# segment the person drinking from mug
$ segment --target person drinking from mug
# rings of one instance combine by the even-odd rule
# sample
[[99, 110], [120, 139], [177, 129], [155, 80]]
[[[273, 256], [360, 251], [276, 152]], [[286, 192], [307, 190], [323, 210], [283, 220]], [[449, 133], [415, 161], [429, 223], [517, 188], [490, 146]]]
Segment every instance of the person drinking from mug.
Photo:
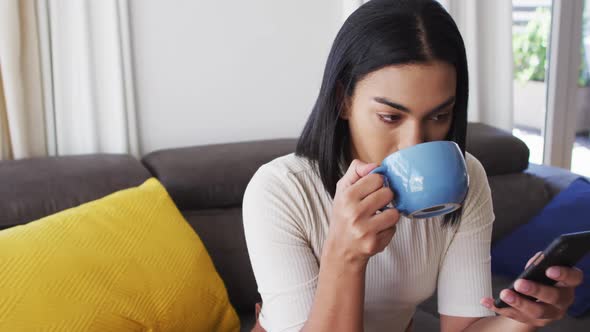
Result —
[[[243, 201], [243, 220], [249, 254], [262, 301], [259, 326], [268, 331], [409, 331], [417, 305], [437, 291], [441, 330], [446, 332], [461, 331], [532, 331], [562, 317], [573, 300], [573, 289], [582, 282], [582, 271], [572, 268], [560, 268], [559, 286], [532, 284], [528, 293], [540, 301], [534, 302], [507, 290], [501, 296], [512, 305], [500, 310], [493, 306], [490, 263], [490, 243], [494, 216], [490, 191], [485, 171], [478, 160], [465, 151], [468, 95], [468, 74], [464, 44], [456, 25], [448, 13], [435, 0], [372, 0], [361, 6], [343, 24], [331, 48], [318, 97], [296, 147], [296, 152], [274, 160], [259, 169], [249, 183]], [[397, 199], [381, 174], [370, 173], [389, 155], [427, 142], [454, 141], [464, 159], [469, 179], [469, 188], [460, 208], [444, 215], [418, 219], [403, 215], [395, 208], [382, 208]]]

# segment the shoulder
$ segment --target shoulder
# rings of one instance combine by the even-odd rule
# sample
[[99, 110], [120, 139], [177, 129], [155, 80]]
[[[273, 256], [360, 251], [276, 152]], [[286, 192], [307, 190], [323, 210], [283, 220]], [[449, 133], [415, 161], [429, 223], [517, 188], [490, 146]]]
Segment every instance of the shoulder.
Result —
[[491, 191], [490, 189], [486, 172], [480, 161], [472, 155], [467, 152], [465, 157], [467, 166], [467, 170], [469, 177], [469, 188], [467, 196], [464, 203], [463, 217], [468, 219], [472, 218], [479, 219], [485, 215], [485, 222], [487, 222], [489, 218], [493, 219], [493, 212]]
[[296, 223], [301, 223], [305, 220], [308, 220], [310, 215], [309, 202], [307, 195], [311, 188], [318, 185], [319, 178], [315, 173], [313, 165], [305, 158], [290, 154], [275, 159], [261, 166], [251, 179], [245, 191], [242, 206], [244, 219], [244, 223], [254, 222], [257, 218], [259, 223], [261, 219], [287, 220]]
[[304, 157], [298, 156], [292, 153], [279, 157], [265, 164], [260, 167], [257, 173], [270, 173], [284, 175], [290, 174], [293, 175], [301, 173], [305, 173], [314, 170], [312, 163], [308, 159]]
[[486, 172], [483, 166], [479, 160], [474, 156], [468, 152], [466, 152], [465, 158], [466, 162], [467, 170], [471, 181], [472, 180], [480, 181], [485, 179], [487, 183], [487, 177]]
[[468, 177], [469, 175], [469, 194], [467, 198], [472, 200], [477, 197], [476, 201], [485, 198], [481, 196], [489, 196], [490, 192], [487, 175], [485, 170], [483, 166], [479, 160], [468, 152], [466, 152], [465, 158], [466, 162]]
[[263, 165], [259, 168], [251, 179], [246, 190], [247, 193], [260, 190], [274, 192], [283, 192], [292, 190], [296, 190], [304, 178], [310, 178], [315, 174], [314, 167], [310, 161], [303, 157], [297, 156], [293, 153], [279, 157]]

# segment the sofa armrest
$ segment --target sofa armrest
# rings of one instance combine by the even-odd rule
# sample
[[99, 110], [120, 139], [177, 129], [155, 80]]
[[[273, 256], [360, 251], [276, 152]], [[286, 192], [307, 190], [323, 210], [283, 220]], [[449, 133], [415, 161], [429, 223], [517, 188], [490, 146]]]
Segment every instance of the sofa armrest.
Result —
[[552, 197], [571, 184], [577, 178], [582, 176], [565, 169], [550, 166], [534, 164], [530, 163], [528, 168], [524, 171], [527, 173], [544, 180]]

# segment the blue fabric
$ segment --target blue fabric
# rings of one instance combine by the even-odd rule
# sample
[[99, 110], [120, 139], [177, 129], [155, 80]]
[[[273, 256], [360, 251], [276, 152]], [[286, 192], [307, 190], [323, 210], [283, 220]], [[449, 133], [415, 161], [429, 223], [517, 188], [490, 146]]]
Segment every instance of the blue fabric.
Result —
[[[553, 198], [551, 202], [534, 218], [497, 242], [492, 248], [491, 252], [492, 260], [492, 272], [514, 278], [522, 272], [527, 262], [535, 253], [544, 249], [553, 239], [562, 234], [590, 230], [590, 182], [583, 178], [576, 180], [565, 189]], [[582, 315], [590, 309], [590, 255], [586, 255], [576, 266], [584, 272], [584, 283], [576, 289], [576, 300], [567, 313], [574, 317]]]

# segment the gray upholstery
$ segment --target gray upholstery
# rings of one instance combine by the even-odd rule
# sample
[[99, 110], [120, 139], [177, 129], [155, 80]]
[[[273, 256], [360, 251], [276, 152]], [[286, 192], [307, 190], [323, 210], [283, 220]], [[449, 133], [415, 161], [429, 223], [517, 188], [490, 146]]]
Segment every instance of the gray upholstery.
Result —
[[482, 164], [486, 170], [487, 175], [490, 176], [513, 173], [518, 173], [526, 169], [528, 165], [529, 151], [525, 143], [513, 136], [508, 132], [480, 123], [470, 123], [467, 129], [466, 150], [475, 156]]
[[493, 228], [492, 243], [511, 232], [515, 228], [526, 223], [537, 214], [538, 214], [551, 198], [551, 194], [548, 187], [542, 179], [532, 174], [524, 173], [514, 173], [503, 175], [491, 176], [488, 180], [491, 189], [494, 208], [495, 219]]
[[440, 325], [438, 317], [429, 313], [418, 309], [414, 315], [414, 328], [413, 332], [431, 332], [440, 330]]
[[48, 158], [36, 158], [13, 161], [6, 161], [0, 162], [0, 229], [28, 222], [106, 195], [118, 190], [139, 185], [145, 180], [150, 177], [150, 173], [135, 158], [125, 155], [87, 155], [79, 156]]
[[255, 303], [260, 301], [246, 246], [243, 227], [241, 225], [241, 208], [196, 210], [186, 210], [182, 213], [200, 237], [208, 251], [218, 272], [222, 278], [228, 291], [231, 302], [239, 313], [252, 313]]
[[173, 198], [179, 209], [196, 209], [219, 208], [240, 206], [246, 185], [259, 166], [277, 157], [295, 151], [295, 140], [291, 139], [265, 141], [225, 144], [163, 150], [151, 153], [143, 158], [143, 163], [165, 186]]

